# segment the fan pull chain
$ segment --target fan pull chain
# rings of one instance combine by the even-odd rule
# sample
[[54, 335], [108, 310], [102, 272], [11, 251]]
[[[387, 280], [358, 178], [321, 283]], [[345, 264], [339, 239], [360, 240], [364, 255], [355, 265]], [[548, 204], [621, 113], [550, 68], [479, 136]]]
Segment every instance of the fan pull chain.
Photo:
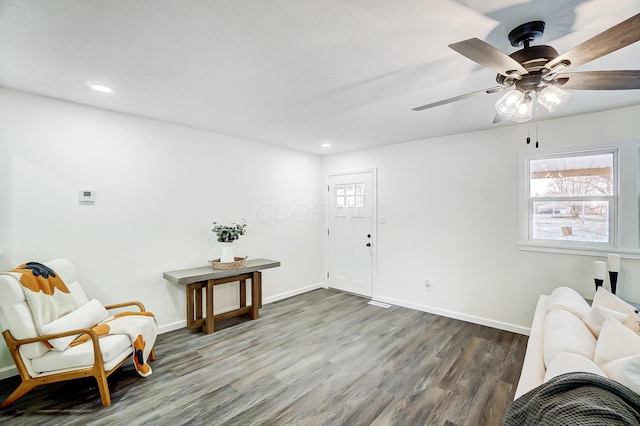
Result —
[[530, 144], [531, 141], [530, 136], [530, 126], [528, 123], [527, 128], [527, 134], [526, 143], [529, 144]]
[[539, 148], [538, 135], [538, 124], [537, 121], [535, 125], [536, 131], [536, 143], [535, 145], [536, 149]]

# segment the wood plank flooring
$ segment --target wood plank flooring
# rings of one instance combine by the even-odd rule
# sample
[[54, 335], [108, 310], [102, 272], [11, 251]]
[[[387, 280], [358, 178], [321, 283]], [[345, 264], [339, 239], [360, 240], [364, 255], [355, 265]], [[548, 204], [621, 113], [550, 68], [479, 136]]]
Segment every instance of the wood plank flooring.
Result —
[[[156, 344], [157, 360], [152, 362], [153, 374], [147, 378], [140, 378], [129, 363], [109, 378], [113, 404], [102, 408], [95, 381], [89, 378], [37, 388], [0, 413], [0, 423], [10, 425], [182, 425], [435, 425], [440, 426], [499, 425], [512, 400], [519, 377], [527, 341], [525, 336], [399, 307], [384, 308], [368, 305], [366, 299], [331, 290], [321, 289], [264, 306], [257, 321], [231, 320], [210, 335], [183, 329], [160, 335]], [[17, 378], [0, 381], [0, 398], [4, 399], [18, 384]]]

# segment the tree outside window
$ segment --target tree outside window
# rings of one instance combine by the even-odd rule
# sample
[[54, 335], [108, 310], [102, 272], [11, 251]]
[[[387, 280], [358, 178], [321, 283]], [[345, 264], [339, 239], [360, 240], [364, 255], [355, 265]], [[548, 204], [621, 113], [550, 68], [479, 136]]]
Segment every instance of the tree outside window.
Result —
[[572, 243], [577, 242], [584, 243], [613, 244], [614, 214], [616, 204], [615, 151], [606, 152], [558, 155], [529, 159], [529, 234], [530, 240], [547, 240]]

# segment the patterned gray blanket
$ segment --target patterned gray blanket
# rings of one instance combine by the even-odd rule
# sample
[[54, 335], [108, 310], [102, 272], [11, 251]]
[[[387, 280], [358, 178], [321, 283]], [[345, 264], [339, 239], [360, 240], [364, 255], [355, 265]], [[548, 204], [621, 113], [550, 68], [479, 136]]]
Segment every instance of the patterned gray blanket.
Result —
[[523, 395], [513, 402], [504, 419], [503, 426], [560, 426], [621, 425], [636, 426], [640, 425], [640, 396], [626, 387], [615, 381], [594, 374], [581, 372], [565, 374], [554, 378]]

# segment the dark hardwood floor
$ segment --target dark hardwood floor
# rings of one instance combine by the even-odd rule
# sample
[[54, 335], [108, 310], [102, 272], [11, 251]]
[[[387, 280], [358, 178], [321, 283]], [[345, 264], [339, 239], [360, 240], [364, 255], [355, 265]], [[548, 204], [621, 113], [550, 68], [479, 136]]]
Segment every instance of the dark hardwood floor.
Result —
[[[399, 307], [384, 308], [368, 305], [365, 299], [331, 290], [321, 289], [264, 306], [257, 321], [232, 320], [210, 335], [183, 329], [160, 335], [156, 344], [157, 360], [152, 362], [153, 374], [146, 378], [139, 377], [129, 362], [109, 378], [113, 403], [108, 407], [102, 407], [94, 379], [85, 379], [44, 386], [34, 390], [0, 413], [0, 423], [10, 425], [180, 425], [448, 425], [499, 425], [512, 400], [519, 377], [527, 341], [525, 336]], [[16, 377], [0, 381], [0, 398], [4, 399], [18, 384]]]

